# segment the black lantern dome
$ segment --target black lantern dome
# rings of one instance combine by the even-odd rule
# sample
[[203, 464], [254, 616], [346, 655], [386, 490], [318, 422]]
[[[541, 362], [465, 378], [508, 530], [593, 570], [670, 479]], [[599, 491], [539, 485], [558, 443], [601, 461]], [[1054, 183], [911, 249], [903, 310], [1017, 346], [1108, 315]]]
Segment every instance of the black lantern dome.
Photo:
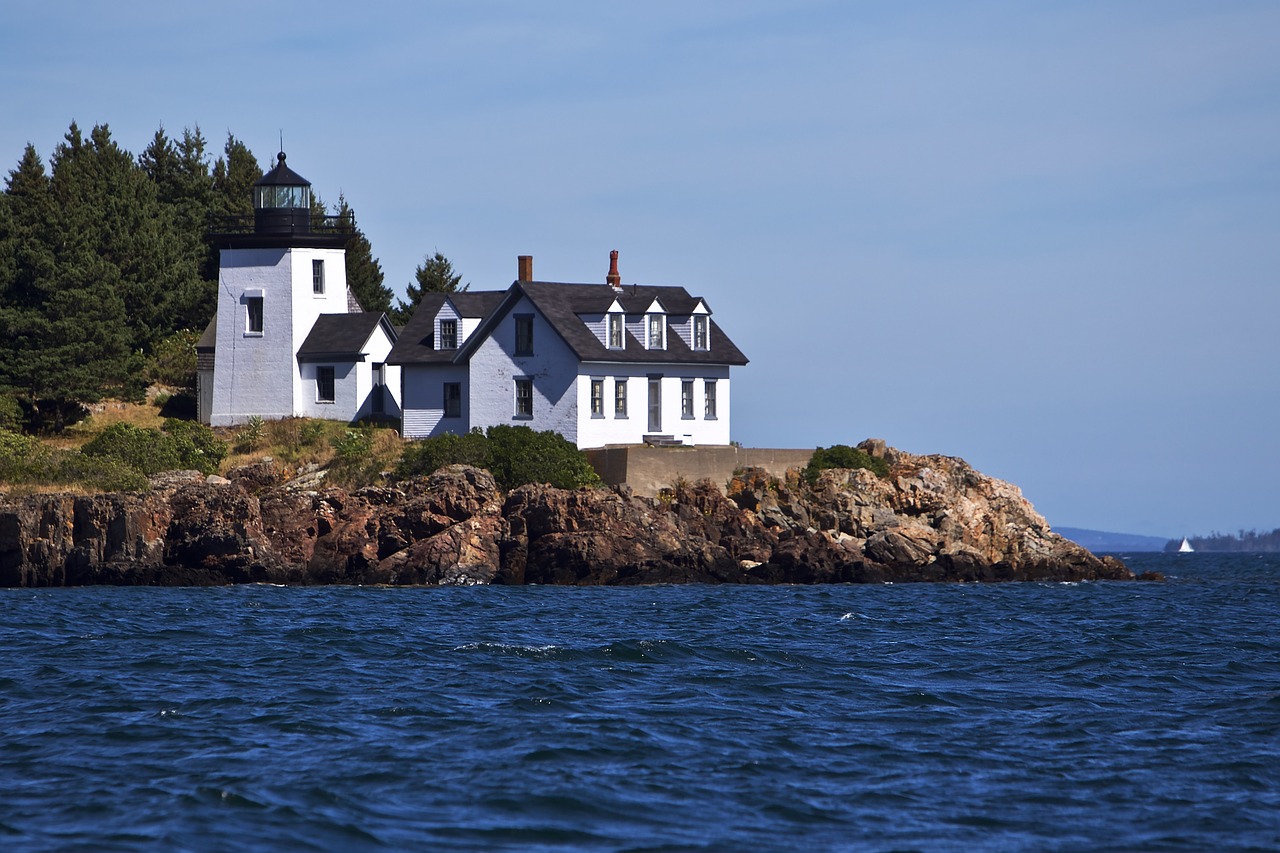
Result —
[[255, 232], [259, 234], [310, 234], [311, 204], [311, 183], [287, 166], [285, 152], [279, 152], [276, 166], [254, 184]]

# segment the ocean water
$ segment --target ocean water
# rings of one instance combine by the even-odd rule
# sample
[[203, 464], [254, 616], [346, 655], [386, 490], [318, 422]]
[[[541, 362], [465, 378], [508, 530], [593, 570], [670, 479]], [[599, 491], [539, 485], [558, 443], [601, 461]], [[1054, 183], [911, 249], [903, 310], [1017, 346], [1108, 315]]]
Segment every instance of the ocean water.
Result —
[[587, 588], [98, 588], [0, 591], [0, 850], [602, 850], [1277, 850], [1280, 839], [1280, 558], [1194, 554], [1136, 556], [1129, 565], [1170, 575], [1166, 583]]

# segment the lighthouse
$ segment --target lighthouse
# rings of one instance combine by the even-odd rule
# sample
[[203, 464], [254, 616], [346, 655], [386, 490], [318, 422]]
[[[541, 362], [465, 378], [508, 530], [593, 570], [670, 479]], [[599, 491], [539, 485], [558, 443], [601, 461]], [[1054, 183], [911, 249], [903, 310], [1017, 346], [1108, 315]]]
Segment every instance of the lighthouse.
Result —
[[274, 167], [253, 185], [253, 219], [235, 218], [217, 223], [208, 235], [219, 250], [217, 311], [197, 346], [200, 420], [215, 426], [239, 425], [253, 418], [312, 417], [347, 421], [398, 417], [398, 369], [384, 365], [397, 334], [382, 312], [364, 312], [346, 285], [345, 247], [352, 226], [333, 217], [313, 217], [311, 183], [290, 168], [282, 151]]

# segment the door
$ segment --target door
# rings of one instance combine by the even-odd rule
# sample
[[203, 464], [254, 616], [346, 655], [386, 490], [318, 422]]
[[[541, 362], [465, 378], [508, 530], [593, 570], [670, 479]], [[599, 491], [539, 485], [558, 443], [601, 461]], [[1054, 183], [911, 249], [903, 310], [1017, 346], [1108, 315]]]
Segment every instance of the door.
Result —
[[661, 377], [650, 377], [648, 381], [648, 432], [653, 433], [658, 433], [662, 431], [661, 404]]
[[385, 363], [374, 363], [372, 368], [373, 376], [373, 383], [371, 404], [373, 415], [385, 415]]

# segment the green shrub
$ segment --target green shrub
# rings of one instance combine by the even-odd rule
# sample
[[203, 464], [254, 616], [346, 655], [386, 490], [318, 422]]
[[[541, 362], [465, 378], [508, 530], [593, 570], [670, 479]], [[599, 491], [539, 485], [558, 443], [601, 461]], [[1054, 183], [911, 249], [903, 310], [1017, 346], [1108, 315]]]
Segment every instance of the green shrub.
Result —
[[355, 460], [365, 457], [371, 452], [373, 444], [373, 432], [369, 429], [349, 429], [331, 442], [339, 459], [346, 460]]
[[195, 389], [197, 382], [197, 359], [195, 347], [202, 333], [194, 330], [180, 330], [157, 343], [145, 366], [144, 375], [149, 382], [173, 387]]
[[298, 440], [301, 445], [306, 446], [315, 446], [324, 434], [325, 430], [325, 426], [323, 422], [319, 421], [307, 421], [300, 426], [298, 432]]
[[250, 417], [246, 423], [235, 435], [235, 449], [239, 452], [248, 452], [257, 448], [265, 438], [265, 422], [263, 418], [255, 415]]
[[216, 471], [228, 452], [226, 443], [218, 439], [210, 427], [195, 421], [167, 418], [162, 427], [164, 432], [173, 443], [179, 457], [181, 468], [198, 470], [206, 475]]
[[79, 451], [51, 450], [33, 438], [0, 429], [0, 481], [11, 484], [60, 485], [78, 485], [86, 488], [104, 491], [136, 491], [149, 489], [147, 477], [137, 469], [115, 457], [86, 455]]
[[5, 430], [13, 432], [21, 432], [25, 420], [25, 414], [20, 404], [12, 397], [5, 395], [0, 395], [0, 430]]
[[128, 423], [117, 423], [109, 427], [83, 446], [82, 454], [93, 457], [107, 457], [119, 460], [134, 469], [148, 475], [164, 470], [180, 468], [180, 458], [173, 441], [168, 440], [159, 430], [140, 428]]
[[143, 474], [148, 475], [167, 470], [195, 469], [207, 474], [215, 471], [227, 452], [226, 445], [215, 437], [209, 428], [196, 422], [167, 419], [164, 424], [164, 430], [144, 429], [125, 423], [113, 424], [81, 448], [82, 454], [91, 457], [103, 457], [117, 460]]
[[881, 477], [887, 477], [889, 473], [888, 463], [884, 459], [874, 457], [859, 449], [845, 445], [834, 445], [828, 448], [817, 447], [803, 473], [810, 486], [816, 483], [820, 471], [833, 468], [852, 469], [860, 468], [869, 470]]
[[599, 484], [599, 478], [579, 449], [557, 433], [550, 431], [537, 432], [527, 427], [499, 425], [490, 428], [483, 434], [477, 430], [465, 435], [446, 434], [416, 442], [406, 449], [396, 470], [396, 476], [401, 478], [430, 473], [448, 464], [466, 464], [488, 469], [502, 488], [511, 489], [527, 483], [546, 483], [560, 489]]
[[56, 451], [45, 457], [43, 463], [33, 466], [28, 481], [81, 485], [87, 488], [108, 492], [129, 491], [147, 491], [150, 487], [147, 476], [122, 460], [110, 456], [95, 457], [76, 451]]

